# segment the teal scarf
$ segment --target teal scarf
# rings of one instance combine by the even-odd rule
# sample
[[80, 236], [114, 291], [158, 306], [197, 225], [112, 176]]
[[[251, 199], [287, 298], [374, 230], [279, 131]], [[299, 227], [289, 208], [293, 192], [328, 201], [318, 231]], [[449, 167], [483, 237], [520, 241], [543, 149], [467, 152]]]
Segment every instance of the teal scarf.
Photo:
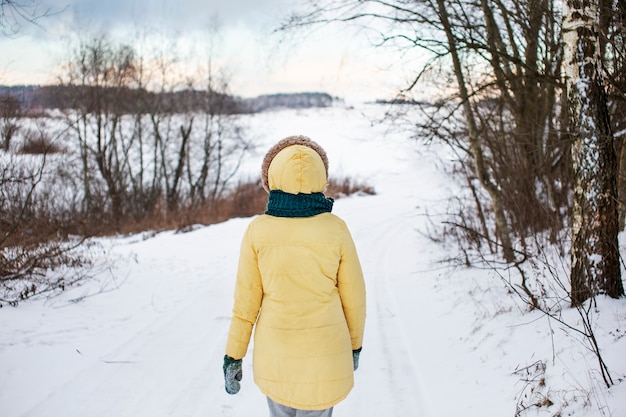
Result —
[[334, 200], [329, 197], [325, 197], [323, 193], [301, 194], [292, 194], [277, 190], [270, 190], [266, 214], [278, 217], [308, 217], [327, 212], [331, 212]]

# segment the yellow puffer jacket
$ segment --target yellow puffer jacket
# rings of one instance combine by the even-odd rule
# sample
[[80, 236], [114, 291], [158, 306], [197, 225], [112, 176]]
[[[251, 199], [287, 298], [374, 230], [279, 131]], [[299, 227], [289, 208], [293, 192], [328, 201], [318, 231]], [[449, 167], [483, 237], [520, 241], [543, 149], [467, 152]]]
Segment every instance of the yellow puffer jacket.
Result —
[[[253, 366], [255, 382], [263, 393], [278, 403], [302, 410], [326, 409], [335, 405], [347, 396], [354, 384], [352, 350], [362, 347], [365, 318], [365, 287], [361, 268], [352, 238], [344, 222], [332, 213], [323, 213], [310, 217], [289, 218], [260, 215], [251, 222], [242, 241], [234, 300], [233, 316], [227, 342], [226, 354], [236, 359], [244, 357], [255, 325]], [[306, 146], [292, 145], [280, 151], [273, 159], [268, 171], [269, 188], [294, 194], [322, 192], [327, 183], [324, 165], [317, 152]]]

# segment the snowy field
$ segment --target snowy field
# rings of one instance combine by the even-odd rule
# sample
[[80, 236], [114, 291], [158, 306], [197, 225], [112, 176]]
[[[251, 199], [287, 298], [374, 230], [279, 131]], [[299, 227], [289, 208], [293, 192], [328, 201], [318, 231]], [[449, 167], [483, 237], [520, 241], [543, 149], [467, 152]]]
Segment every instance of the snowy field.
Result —
[[[361, 105], [355, 109], [287, 110], [248, 116], [247, 126], [259, 147], [243, 167], [243, 176], [257, 175], [264, 151], [279, 139], [292, 134], [305, 134], [320, 143], [329, 155], [331, 176], [346, 176], [369, 183], [378, 191], [376, 196], [355, 196], [338, 200], [333, 211], [347, 222], [357, 246], [367, 282], [368, 308], [364, 346], [353, 392], [335, 410], [335, 417], [513, 417], [520, 408], [528, 407], [520, 416], [626, 417], [626, 408], [626, 360], [626, 300], [598, 299], [593, 315], [596, 335], [608, 366], [617, 385], [607, 391], [602, 382], [595, 359], [578, 336], [567, 334], [558, 323], [526, 308], [508, 292], [501, 279], [489, 270], [452, 268], [440, 261], [456, 254], [426, 237], [428, 225], [442, 221], [447, 198], [455, 189], [441, 169], [446, 151], [433, 145], [428, 147], [407, 139], [408, 133], [371, 123], [368, 116], [382, 115], [383, 107]], [[265, 400], [252, 381], [251, 350], [245, 359], [241, 393], [231, 397], [224, 391], [222, 363], [229, 320], [240, 239], [250, 219], [235, 219], [184, 233], [168, 232], [98, 240], [102, 248], [94, 278], [53, 298], [38, 299], [0, 309], [0, 417], [246, 417], [267, 415]], [[565, 319], [576, 324], [576, 311], [564, 311]]]

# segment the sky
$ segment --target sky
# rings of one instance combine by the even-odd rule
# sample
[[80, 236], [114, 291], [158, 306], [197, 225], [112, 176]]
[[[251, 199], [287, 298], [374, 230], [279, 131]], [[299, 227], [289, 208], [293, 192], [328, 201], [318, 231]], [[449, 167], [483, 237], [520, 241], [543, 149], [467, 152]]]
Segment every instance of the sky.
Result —
[[293, 33], [288, 39], [272, 32], [300, 2], [291, 0], [188, 0], [174, 2], [165, 0], [40, 0], [40, 10], [50, 9], [51, 14], [38, 20], [39, 25], [22, 24], [15, 36], [0, 35], [0, 84], [47, 84], [55, 82], [60, 66], [69, 54], [71, 43], [79, 36], [107, 33], [124, 41], [149, 38], [152, 43], [176, 39], [176, 46], [187, 62], [211, 50], [211, 56], [228, 76], [232, 93], [244, 97], [283, 92], [321, 91], [350, 100], [368, 100], [391, 97], [401, 85], [397, 80], [401, 79], [403, 68], [392, 66], [393, 58], [389, 51], [374, 50], [364, 34], [342, 27], [329, 27]]

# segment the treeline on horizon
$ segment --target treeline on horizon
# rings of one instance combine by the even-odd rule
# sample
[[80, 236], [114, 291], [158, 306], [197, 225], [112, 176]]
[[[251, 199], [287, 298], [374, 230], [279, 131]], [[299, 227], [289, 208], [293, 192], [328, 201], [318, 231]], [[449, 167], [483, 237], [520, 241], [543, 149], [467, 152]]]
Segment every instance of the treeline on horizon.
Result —
[[122, 87], [100, 87], [73, 85], [20, 85], [16, 86], [0, 86], [0, 97], [13, 97], [18, 101], [22, 109], [28, 113], [35, 113], [39, 111], [55, 109], [62, 109], [89, 108], [89, 90], [100, 89], [100, 96], [106, 96], [115, 97], [119, 111], [128, 114], [143, 114], [157, 102], [164, 113], [182, 113], [200, 111], [209, 107], [215, 107], [214, 103], [220, 103], [218, 107], [222, 114], [244, 114], [255, 113], [274, 108], [302, 108], [329, 107], [341, 99], [322, 92], [279, 93], [262, 95], [251, 98], [244, 98], [214, 91], [210, 91], [187, 88], [176, 91], [155, 92], [145, 89]]

